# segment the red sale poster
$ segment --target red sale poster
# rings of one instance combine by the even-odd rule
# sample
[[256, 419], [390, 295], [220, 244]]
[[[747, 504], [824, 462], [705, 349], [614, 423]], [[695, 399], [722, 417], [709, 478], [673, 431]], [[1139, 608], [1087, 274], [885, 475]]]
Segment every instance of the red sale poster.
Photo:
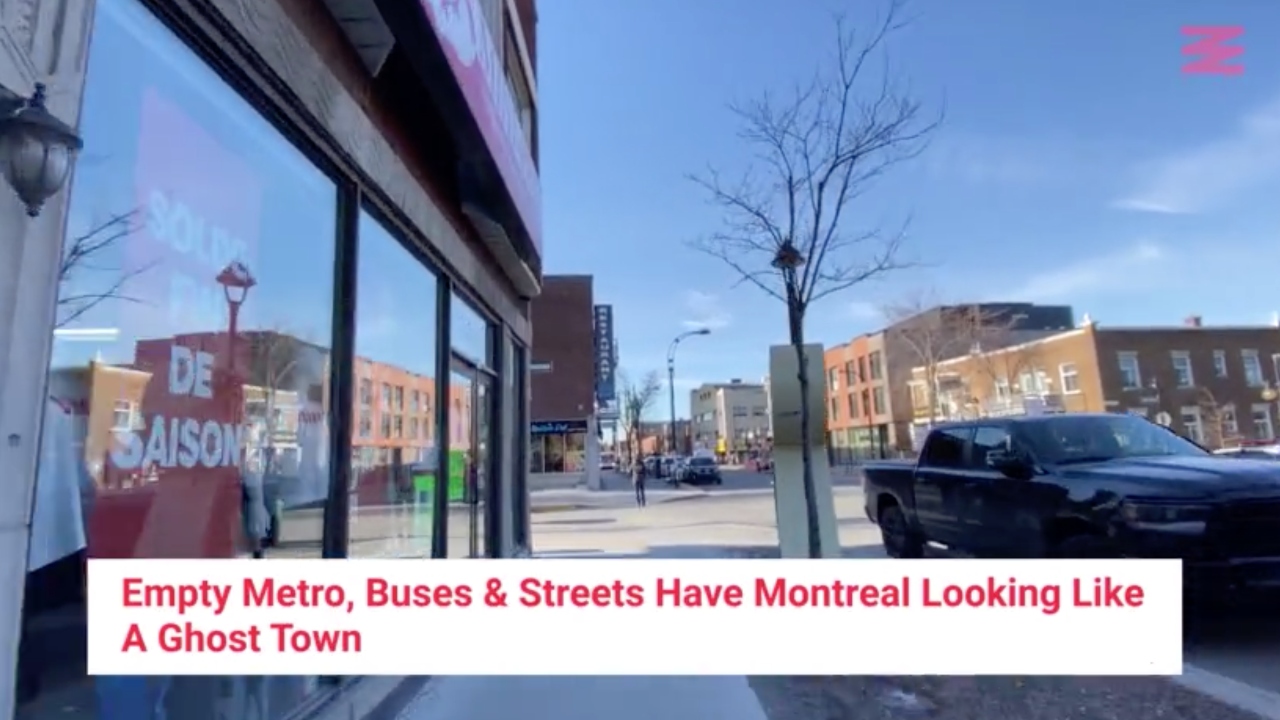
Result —
[[121, 334], [136, 341], [133, 370], [149, 375], [131, 429], [117, 429], [106, 463], [107, 480], [90, 522], [90, 553], [97, 557], [229, 557], [243, 547], [241, 466], [244, 441], [244, 384], [249, 381], [246, 347], [236, 345], [254, 314], [252, 292], [234, 292], [240, 302], [237, 334], [229, 332], [233, 306], [217, 277], [231, 262], [252, 272], [261, 212], [263, 185], [251, 167], [168, 99], [149, 87], [144, 93], [136, 167], [137, 229], [127, 240], [126, 269], [137, 273], [138, 302], [121, 307]]

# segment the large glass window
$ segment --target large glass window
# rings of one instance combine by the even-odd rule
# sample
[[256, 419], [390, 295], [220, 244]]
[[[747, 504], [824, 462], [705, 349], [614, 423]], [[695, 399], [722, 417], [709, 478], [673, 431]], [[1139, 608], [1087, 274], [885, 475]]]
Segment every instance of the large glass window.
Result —
[[464, 299], [455, 293], [451, 296], [450, 317], [451, 343], [453, 350], [472, 362], [484, 366], [490, 366], [492, 362], [494, 327]]
[[72, 184], [31, 537], [19, 679], [19, 717], [35, 718], [55, 706], [59, 715], [150, 718], [283, 717], [316, 685], [313, 678], [85, 678], [83, 595], [85, 557], [152, 558], [319, 557], [329, 483], [328, 379], [337, 191], [333, 183], [140, 4], [129, 0], [97, 3], [81, 126], [87, 147]]
[[[366, 214], [360, 217], [355, 342], [355, 372], [362, 384], [379, 388], [379, 402], [360, 405], [360, 412], [369, 416], [371, 425], [380, 430], [372, 436], [357, 432], [353, 442], [349, 527], [349, 554], [353, 557], [431, 557], [439, 442], [435, 416], [437, 391], [437, 277], [376, 220]], [[402, 403], [405, 393], [419, 398], [418, 403]], [[451, 481], [449, 493], [460, 494]]]

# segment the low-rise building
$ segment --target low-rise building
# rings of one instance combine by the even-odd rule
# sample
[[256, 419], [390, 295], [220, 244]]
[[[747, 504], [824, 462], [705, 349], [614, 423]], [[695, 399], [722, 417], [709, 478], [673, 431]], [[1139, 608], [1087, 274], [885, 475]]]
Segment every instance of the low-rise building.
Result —
[[916, 429], [943, 420], [1047, 412], [1124, 412], [1141, 415], [1161, 423], [1206, 446], [1217, 447], [1245, 440], [1274, 440], [1279, 420], [1274, 393], [1280, 380], [1280, 328], [1272, 326], [1220, 327], [1204, 326], [1199, 317], [1191, 317], [1180, 327], [1104, 327], [1087, 320], [1079, 327], [1036, 340], [941, 361], [934, 368], [915, 366], [908, 386]]
[[888, 380], [884, 362], [884, 333], [861, 335], [848, 343], [825, 350], [824, 358], [827, 406], [826, 411], [829, 447], [832, 459], [837, 462], [870, 457], [885, 457], [894, 444], [895, 431], [893, 427]]
[[718, 456], [742, 458], [772, 435], [769, 419], [769, 401], [764, 385], [759, 383], [746, 383], [739, 379], [733, 379], [726, 383], [705, 383], [690, 392], [693, 446], [713, 450]]

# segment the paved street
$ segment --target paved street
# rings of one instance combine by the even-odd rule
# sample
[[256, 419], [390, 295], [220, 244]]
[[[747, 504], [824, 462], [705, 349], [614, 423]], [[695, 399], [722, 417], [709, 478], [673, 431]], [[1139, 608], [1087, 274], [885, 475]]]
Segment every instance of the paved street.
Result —
[[[772, 474], [736, 468], [722, 471], [723, 484], [718, 486], [700, 486], [700, 488], [712, 492], [743, 490], [765, 490], [771, 487]], [[623, 473], [605, 472], [602, 478], [602, 484], [605, 490], [627, 490], [631, 488], [631, 478]], [[856, 480], [851, 473], [834, 470], [833, 475], [833, 483], [837, 486], [853, 486]], [[647, 485], [649, 489], [667, 486], [667, 480], [650, 478]]]
[[[607, 485], [618, 490], [596, 494], [616, 498], [606, 506], [583, 510], [537, 513], [534, 518], [535, 552], [544, 556], [715, 557], [728, 547], [744, 557], [776, 555], [777, 538], [772, 494], [768, 489], [768, 477], [746, 472], [727, 473], [724, 485], [712, 488], [695, 499], [654, 504], [642, 510], [629, 506], [624, 489], [630, 487], [620, 475]], [[1189, 674], [1187, 682], [1239, 683], [1280, 694], [1280, 619], [1237, 617], [1190, 622], [1184, 657], [1200, 670]], [[848, 557], [884, 557], [876, 528], [863, 518], [861, 491], [847, 483], [836, 490], [835, 502], [841, 543]], [[1109, 682], [1130, 682], [1148, 696], [1156, 692], [1147, 682], [1118, 680]], [[1262, 695], [1254, 701], [1273, 704], [1280, 717], [1280, 704], [1274, 696]], [[1136, 720], [1148, 716], [1145, 712], [1130, 715]], [[1239, 692], [1249, 692], [1247, 688], [1227, 688]]]

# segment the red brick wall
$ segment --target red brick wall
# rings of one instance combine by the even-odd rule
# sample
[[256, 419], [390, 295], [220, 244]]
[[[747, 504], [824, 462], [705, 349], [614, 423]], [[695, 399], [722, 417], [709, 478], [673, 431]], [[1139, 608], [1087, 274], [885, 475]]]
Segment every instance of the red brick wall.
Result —
[[532, 363], [552, 363], [551, 372], [533, 372], [531, 382], [531, 417], [532, 421], [577, 419], [586, 417], [593, 412], [595, 373], [594, 367], [593, 296], [593, 278], [588, 275], [561, 276], [545, 275], [542, 293], [531, 304], [531, 317], [533, 325]]

